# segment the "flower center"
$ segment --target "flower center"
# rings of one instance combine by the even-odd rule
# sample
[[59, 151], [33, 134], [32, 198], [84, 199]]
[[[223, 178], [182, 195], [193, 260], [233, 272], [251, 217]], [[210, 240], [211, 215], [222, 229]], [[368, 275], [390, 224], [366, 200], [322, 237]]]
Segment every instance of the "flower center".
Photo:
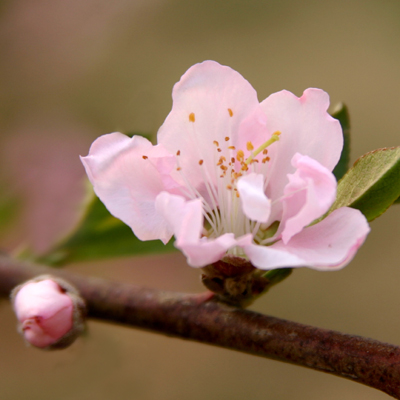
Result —
[[[220, 155], [216, 164], [221, 170], [222, 174], [218, 177], [216, 186], [217, 190], [217, 201], [218, 207], [214, 207], [210, 216], [216, 223], [208, 228], [206, 223], [205, 236], [212, 237], [216, 237], [224, 233], [231, 232], [235, 234], [235, 237], [239, 237], [245, 234], [251, 233], [256, 240], [261, 241], [267, 236], [266, 231], [270, 227], [255, 221], [251, 220], [245, 215], [243, 211], [239, 192], [237, 188], [237, 183], [240, 178], [245, 175], [252, 172], [258, 173], [264, 175], [264, 191], [268, 183], [268, 174], [270, 157], [268, 155], [268, 147], [279, 139], [280, 132], [275, 132], [270, 139], [265, 142], [255, 150], [252, 142], [247, 142], [246, 149], [250, 154], [245, 159], [245, 152], [241, 149], [237, 150], [232, 146], [228, 146], [229, 155]], [[263, 156], [261, 159], [256, 158], [261, 152]], [[231, 249], [236, 255], [240, 255], [235, 253], [238, 249]], [[214, 142], [217, 147], [217, 153], [220, 147]], [[228, 142], [228, 137], [224, 139]]]
[[[198, 163], [201, 169], [205, 188], [207, 195], [207, 199], [198, 192], [194, 197], [203, 199], [203, 213], [205, 220], [203, 235], [209, 237], [217, 237], [224, 233], [233, 232], [237, 238], [247, 233], [252, 233], [256, 240], [260, 241], [269, 235], [265, 231], [269, 229], [269, 226], [262, 226], [256, 221], [252, 221], [244, 215], [237, 186], [238, 179], [248, 173], [253, 172], [264, 174], [265, 189], [267, 184], [268, 170], [267, 164], [270, 160], [267, 149], [270, 145], [279, 140], [280, 132], [275, 132], [270, 139], [265, 142], [255, 150], [252, 142], [247, 142], [246, 148], [250, 153], [246, 159], [245, 154], [243, 150], [238, 150], [233, 146], [229, 145], [230, 137], [225, 137], [226, 146], [222, 146], [216, 141], [213, 142], [216, 150], [215, 157], [215, 164], [217, 173], [208, 171], [204, 159], [200, 159]], [[260, 160], [256, 158], [261, 152], [264, 157]], [[214, 175], [214, 179], [210, 178]]]
[[[269, 164], [268, 147], [279, 140], [280, 132], [274, 132], [268, 140], [255, 149], [251, 141], [246, 143], [246, 150], [236, 148], [231, 143], [230, 137], [226, 136], [220, 144], [217, 140], [213, 141], [215, 151], [214, 155], [201, 153], [201, 140], [204, 140], [196, 129], [196, 117], [194, 113], [190, 113], [188, 119], [193, 131], [193, 138], [198, 149], [200, 158], [198, 162], [203, 184], [199, 187], [193, 185], [189, 175], [181, 167], [179, 160], [181, 153], [179, 149], [176, 154], [177, 164], [177, 170], [182, 178], [185, 186], [182, 193], [190, 199], [200, 198], [203, 205], [204, 226], [202, 235], [213, 239], [225, 233], [234, 233], [235, 237], [239, 237], [245, 234], [251, 233], [256, 241], [260, 243], [270, 236], [271, 232], [276, 231], [275, 225], [271, 230], [272, 225], [262, 224], [246, 217], [243, 211], [239, 192], [237, 186], [238, 179], [247, 174], [253, 172], [264, 175], [264, 192], [268, 186], [269, 176]], [[233, 116], [232, 110], [228, 109], [229, 117]], [[261, 153], [263, 157], [258, 157]]]

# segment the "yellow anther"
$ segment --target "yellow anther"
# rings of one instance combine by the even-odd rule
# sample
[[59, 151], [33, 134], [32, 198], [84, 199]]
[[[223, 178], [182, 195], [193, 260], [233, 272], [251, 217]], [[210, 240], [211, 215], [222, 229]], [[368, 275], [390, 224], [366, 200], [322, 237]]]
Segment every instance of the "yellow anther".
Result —
[[235, 162], [235, 158], [233, 157], [231, 157], [231, 162], [234, 163]]
[[240, 173], [234, 172], [233, 175], [234, 179], [237, 179], [243, 175], [239, 172]]
[[219, 148], [217, 148], [217, 151], [219, 152], [223, 151]]
[[268, 153], [268, 149], [264, 149], [263, 152], [264, 156], [265, 155]]
[[199, 165], [202, 165], [204, 161], [202, 159], [200, 160], [199, 161]]
[[231, 118], [233, 115], [233, 111], [229, 108], [228, 107], [228, 112]]
[[237, 153], [237, 157], [236, 157], [238, 161], [240, 161], [244, 159], [244, 152], [242, 150], [238, 150]]
[[254, 148], [253, 144], [251, 142], [247, 142], [247, 145], [246, 146], [248, 151], [252, 151]]
[[236, 197], [239, 198], [240, 197], [239, 192], [236, 192]]
[[224, 171], [226, 171], [228, 168], [226, 166], [222, 165], [219, 167]]
[[233, 150], [235, 150], [235, 146], [229, 146], [228, 149]]
[[176, 170], [179, 171], [181, 170], [181, 167], [177, 167]]
[[225, 141], [229, 141], [229, 137], [225, 137]]
[[232, 190], [232, 186], [231, 185], [227, 185], [226, 187], [228, 190]]
[[189, 114], [189, 121], [194, 123], [195, 121], [195, 115], [193, 112]]
[[147, 158], [148, 160], [148, 156], [144, 155], [141, 157], [146, 160]]
[[218, 148], [219, 146], [219, 145], [218, 141], [213, 141], [213, 144], [217, 146]]
[[180, 150], [178, 150], [176, 154], [178, 157], [180, 154]]

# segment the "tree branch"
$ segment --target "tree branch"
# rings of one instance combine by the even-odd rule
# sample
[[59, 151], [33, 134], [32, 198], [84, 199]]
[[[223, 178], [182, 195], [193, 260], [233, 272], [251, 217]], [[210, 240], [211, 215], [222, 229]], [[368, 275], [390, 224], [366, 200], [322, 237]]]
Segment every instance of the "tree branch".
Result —
[[67, 271], [26, 264], [0, 255], [0, 295], [6, 296], [17, 285], [40, 274], [46, 273], [62, 277], [76, 286], [87, 303], [89, 317], [131, 326], [239, 351], [307, 367], [346, 378], [380, 390], [400, 400], [400, 347], [357, 336], [347, 335], [337, 332], [304, 325], [229, 306], [215, 301], [211, 293], [197, 294], [183, 294], [142, 288], [131, 285], [71, 274]]

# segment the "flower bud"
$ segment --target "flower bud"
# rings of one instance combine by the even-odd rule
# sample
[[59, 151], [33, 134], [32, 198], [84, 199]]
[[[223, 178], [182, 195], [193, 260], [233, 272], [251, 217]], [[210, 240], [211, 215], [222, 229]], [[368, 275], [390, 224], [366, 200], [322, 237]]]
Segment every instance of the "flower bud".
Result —
[[11, 294], [13, 305], [19, 324], [18, 330], [22, 333], [27, 343], [36, 347], [44, 349], [57, 349], [64, 348], [70, 345], [84, 329], [84, 323], [85, 305], [75, 288], [61, 279], [47, 275], [43, 275], [36, 278], [16, 287]]

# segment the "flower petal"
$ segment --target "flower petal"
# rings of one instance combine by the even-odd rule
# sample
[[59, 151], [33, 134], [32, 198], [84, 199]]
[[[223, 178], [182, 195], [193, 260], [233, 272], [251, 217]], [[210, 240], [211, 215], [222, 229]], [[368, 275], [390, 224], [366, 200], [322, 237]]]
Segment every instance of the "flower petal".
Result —
[[271, 209], [271, 201], [266, 196], [264, 192], [264, 178], [262, 174], [251, 173], [238, 179], [237, 188], [240, 195], [243, 212], [249, 219], [264, 223], [268, 221]]
[[257, 148], [268, 140], [271, 136], [273, 132], [269, 132], [267, 129], [267, 117], [264, 112], [260, 105], [253, 110], [251, 114], [246, 117], [241, 123], [239, 127], [238, 135], [234, 143], [236, 149], [240, 149], [245, 152], [246, 157], [251, 155], [250, 151], [246, 151], [248, 142], [252, 143], [255, 149]]
[[[172, 154], [180, 152], [180, 165], [182, 172], [195, 188], [206, 179], [214, 184], [219, 174], [216, 165], [219, 157], [218, 148], [224, 153], [229, 152], [228, 147], [234, 144], [239, 131], [239, 126], [243, 120], [253, 114], [255, 109], [260, 107], [255, 89], [239, 73], [214, 61], [206, 61], [191, 67], [174, 87], [173, 92], [173, 108], [158, 132], [158, 141]], [[202, 159], [202, 168], [198, 165]]]
[[186, 201], [184, 197], [176, 195], [173, 195], [167, 192], [162, 192], [156, 197], [155, 208], [157, 213], [163, 217], [168, 224], [170, 229], [178, 240], [183, 237], [184, 237], [187, 242], [195, 243], [199, 240], [203, 227], [202, 203], [200, 199]]
[[120, 133], [113, 133], [99, 137], [92, 145], [88, 156], [81, 158], [96, 194], [112, 214], [131, 227], [136, 236], [142, 240], [161, 239], [165, 244], [171, 238], [172, 233], [164, 219], [155, 213], [155, 199], [162, 190], [179, 191], [179, 184], [171, 178], [170, 172], [175, 166], [175, 157], [170, 155], [162, 146], [154, 146], [145, 138], [138, 136], [130, 138]]
[[286, 267], [290, 267], [305, 266], [304, 261], [299, 257], [284, 250], [275, 249], [270, 246], [263, 246], [252, 243], [252, 235], [245, 235], [237, 240], [237, 245], [242, 248], [252, 264], [254, 266], [260, 269], [267, 270]]
[[329, 170], [316, 161], [307, 156], [296, 153], [292, 160], [292, 164], [296, 169], [295, 174], [288, 174], [289, 182], [284, 189], [283, 208], [283, 214], [281, 223], [282, 229], [282, 239], [285, 244], [295, 235], [317, 218], [321, 217], [329, 208], [335, 200], [337, 183], [335, 178]]
[[183, 241], [176, 245], [177, 248], [181, 249], [188, 259], [188, 264], [193, 267], [203, 267], [220, 260], [224, 257], [228, 249], [236, 245], [236, 241], [232, 233], [226, 233], [215, 239], [201, 238], [198, 243], [185, 243]]
[[200, 199], [186, 201], [183, 197], [163, 192], [157, 197], [156, 204], [156, 208], [158, 213], [163, 216], [168, 223], [176, 238], [175, 246], [183, 252], [188, 259], [188, 264], [194, 267], [203, 267], [219, 260], [223, 257], [228, 249], [236, 244], [236, 241], [231, 233], [220, 236], [216, 239], [200, 238], [203, 227], [202, 204]]
[[302, 265], [319, 270], [336, 270], [341, 268], [348, 264], [354, 256], [357, 250], [362, 244], [370, 230], [367, 220], [359, 210], [344, 207], [334, 211], [327, 217], [317, 224], [309, 227], [305, 229], [291, 239], [286, 246], [282, 241], [277, 242], [270, 247], [276, 250], [285, 251], [304, 260]]
[[280, 140], [272, 145], [269, 149], [271, 168], [271, 177], [267, 194], [269, 198], [274, 199], [281, 197], [288, 181], [287, 174], [293, 174], [295, 169], [290, 162], [296, 153], [306, 155], [314, 159], [331, 171], [339, 160], [343, 144], [343, 138], [340, 123], [328, 114], [329, 98], [328, 94], [319, 89], [310, 88], [304, 91], [303, 95], [299, 98], [287, 91], [278, 92], [271, 95], [260, 104], [267, 117], [267, 128], [269, 132], [281, 131]]

